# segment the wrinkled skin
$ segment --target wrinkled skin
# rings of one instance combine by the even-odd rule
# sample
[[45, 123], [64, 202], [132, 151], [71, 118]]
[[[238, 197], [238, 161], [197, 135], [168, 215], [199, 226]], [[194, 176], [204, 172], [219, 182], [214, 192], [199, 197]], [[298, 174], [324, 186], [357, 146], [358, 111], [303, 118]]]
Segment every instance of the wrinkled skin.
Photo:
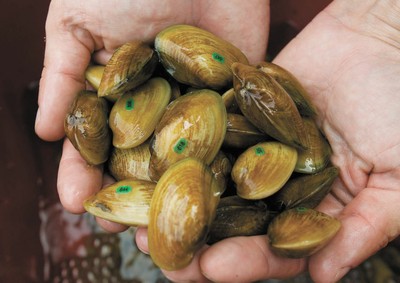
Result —
[[[351, 268], [357, 265], [399, 235], [400, 225], [398, 205], [400, 198], [400, 130], [398, 123], [400, 116], [400, 83], [398, 76], [400, 69], [400, 42], [399, 1], [358, 1], [336, 0], [313, 20], [278, 56], [275, 61], [293, 73], [310, 93], [319, 113], [318, 122], [333, 148], [333, 161], [340, 169], [340, 177], [334, 185], [332, 192], [317, 209], [339, 218], [342, 222], [342, 228], [330, 244], [308, 259], [285, 259], [274, 256], [268, 247], [266, 236], [240, 237], [224, 240], [210, 247], [204, 247], [189, 266], [183, 270], [165, 273], [170, 279], [178, 282], [197, 281], [240, 282], [247, 282], [265, 278], [283, 278], [295, 275], [307, 269], [315, 282], [336, 282]], [[87, 183], [94, 182], [86, 172], [73, 176], [72, 166], [81, 161], [70, 145], [66, 144], [59, 179], [59, 190], [61, 199], [67, 188], [86, 188], [82, 185], [65, 179], [86, 178]], [[147, 250], [146, 230], [140, 229], [136, 236], [137, 244], [143, 251]], [[83, 194], [69, 195], [65, 204], [68, 209], [78, 204]], [[38, 127], [38, 132], [45, 138], [58, 136], [53, 128]], [[119, 228], [109, 223], [103, 225], [116, 232]], [[52, 100], [41, 93], [42, 103], [48, 103]], [[101, 179], [101, 173], [97, 173], [96, 180]]]

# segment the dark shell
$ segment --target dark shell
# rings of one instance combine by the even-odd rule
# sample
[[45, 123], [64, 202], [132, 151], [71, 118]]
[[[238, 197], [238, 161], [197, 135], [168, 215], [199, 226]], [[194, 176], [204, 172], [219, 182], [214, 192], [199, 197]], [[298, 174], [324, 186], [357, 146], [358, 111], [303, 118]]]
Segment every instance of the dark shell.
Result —
[[324, 198], [330, 191], [332, 185], [339, 173], [339, 170], [335, 167], [329, 167], [318, 173], [310, 175], [305, 175], [291, 179], [275, 194], [268, 199], [268, 202], [275, 208], [280, 210], [285, 209], [289, 209], [297, 207], [315, 208]]
[[307, 148], [307, 134], [304, 127], [302, 119], [293, 101], [283, 88], [271, 77], [260, 70], [254, 67], [235, 62], [232, 66], [234, 77], [233, 81], [236, 100], [243, 115], [254, 125], [263, 132], [283, 143], [302, 149]]
[[297, 107], [300, 113], [305, 116], [314, 117], [316, 116], [316, 110], [314, 106], [311, 102], [309, 95], [297, 78], [293, 75], [287, 70], [280, 66], [270, 62], [263, 62], [255, 66], [259, 69], [269, 75], [277, 81], [286, 91], [290, 95]]
[[110, 147], [111, 145], [111, 132], [108, 126], [108, 117], [109, 109], [107, 101], [103, 98], [99, 98], [95, 92], [87, 91], [81, 91], [75, 99], [64, 121], [64, 129], [67, 137], [85, 160], [91, 165], [98, 165], [107, 161]]

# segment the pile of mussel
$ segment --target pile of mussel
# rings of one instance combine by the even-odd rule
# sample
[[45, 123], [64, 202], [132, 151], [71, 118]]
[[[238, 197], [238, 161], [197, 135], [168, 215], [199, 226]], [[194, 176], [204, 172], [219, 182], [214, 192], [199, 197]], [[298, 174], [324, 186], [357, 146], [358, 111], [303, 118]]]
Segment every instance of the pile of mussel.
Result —
[[104, 164], [106, 169], [117, 181], [86, 200], [84, 204], [86, 210], [94, 215], [131, 226], [148, 227], [148, 240], [150, 256], [161, 269], [174, 270], [188, 266], [195, 252], [205, 243], [212, 244], [229, 237], [267, 234], [273, 251], [282, 256], [298, 258], [309, 256], [325, 245], [340, 229], [340, 221], [314, 209], [328, 193], [339, 171], [330, 163], [331, 148], [315, 123], [316, 111], [298, 80], [282, 67], [265, 61], [253, 67], [238, 48], [207, 31], [189, 25], [174, 25], [163, 30], [157, 35], [153, 46], [137, 41], [127, 43], [118, 48], [105, 66], [93, 65], [87, 69], [86, 78], [92, 88], [78, 94], [65, 119], [66, 135], [88, 164], [94, 166]]

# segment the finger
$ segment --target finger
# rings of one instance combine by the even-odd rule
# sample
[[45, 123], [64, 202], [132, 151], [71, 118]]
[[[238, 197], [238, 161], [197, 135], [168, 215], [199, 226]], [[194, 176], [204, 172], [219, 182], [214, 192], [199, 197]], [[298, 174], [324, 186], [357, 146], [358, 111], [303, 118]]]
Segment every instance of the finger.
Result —
[[96, 220], [99, 225], [100, 226], [105, 230], [108, 232], [113, 233], [117, 233], [122, 232], [128, 229], [129, 227], [125, 225], [117, 223], [110, 221], [97, 217], [96, 216]]
[[114, 52], [110, 52], [103, 49], [100, 50], [93, 53], [92, 58], [96, 63], [102, 65], [106, 65], [109, 60], [111, 57], [113, 53]]
[[68, 139], [65, 139], [63, 146], [63, 151], [59, 166], [57, 187], [60, 200], [65, 209], [73, 213], [83, 213], [84, 211], [83, 203], [85, 199], [99, 191], [102, 186], [102, 168], [98, 166], [89, 166], [79, 153], [73, 146]]
[[69, 23], [64, 20], [63, 7], [59, 7], [61, 1], [52, 1], [50, 5], [48, 18], [46, 24], [46, 44], [44, 66], [40, 83], [38, 104], [39, 102], [39, 107], [36, 119], [35, 130], [40, 137], [46, 140], [57, 140], [64, 136], [63, 121], [69, 107], [76, 94], [85, 87], [84, 72], [90, 60], [91, 53], [94, 49], [94, 42], [89, 32], [81, 28], [77, 24]]
[[142, 228], [140, 227], [136, 230], [135, 239], [136, 244], [140, 251], [141, 251], [146, 254], [150, 253], [149, 252], [148, 246], [147, 229], [148, 228]]
[[201, 271], [200, 267], [200, 263], [199, 263], [201, 255], [204, 251], [208, 249], [208, 246], [205, 246], [197, 252], [188, 266], [184, 268], [177, 271], [168, 271], [162, 270], [163, 274], [170, 280], [174, 282], [200, 282], [198, 283], [207, 282], [212, 282], [204, 276]]
[[[205, 1], [200, 4], [200, 12], [202, 16], [197, 25], [210, 31], [238, 47], [247, 57], [250, 63], [255, 64], [265, 60], [265, 55], [267, 47], [269, 24], [269, 1], [261, 0], [246, 1], [238, 0], [230, 1], [228, 6], [226, 1], [220, 0], [216, 1]], [[249, 11], [251, 11], [251, 15], [249, 18]]]
[[224, 240], [215, 244], [203, 253], [200, 259], [200, 266], [203, 273], [210, 280], [216, 282], [251, 282], [268, 278], [286, 278], [294, 276], [305, 270], [306, 264], [306, 259], [291, 259], [279, 257], [273, 254], [269, 248], [267, 236], [254, 236], [250, 237], [236, 237]]
[[[201, 250], [197, 252], [190, 264], [185, 268], [178, 271], [168, 271], [162, 270], [165, 276], [170, 280], [174, 282], [210, 282], [201, 272], [199, 264], [199, 259], [202, 252], [208, 248], [205, 245]], [[143, 252], [147, 254], [149, 253], [148, 245], [147, 228], [138, 228], [136, 232], [135, 239], [137, 247]]]
[[351, 269], [355, 267], [384, 246], [398, 235], [400, 224], [399, 212], [397, 206], [400, 200], [399, 193], [396, 191], [368, 188], [360, 192], [357, 196], [343, 211], [339, 216], [342, 226], [338, 233], [335, 237], [326, 247], [310, 258], [309, 265], [310, 274], [315, 281], [334, 282], [338, 281]]
[[[103, 219], [99, 217], [96, 217], [96, 220], [99, 225], [100, 226], [105, 230], [108, 232], [113, 233], [117, 233], [122, 232], [128, 229], [128, 226]], [[116, 181], [109, 175], [104, 173], [103, 178], [103, 182], [102, 189], [103, 189], [108, 186], [113, 184]]]

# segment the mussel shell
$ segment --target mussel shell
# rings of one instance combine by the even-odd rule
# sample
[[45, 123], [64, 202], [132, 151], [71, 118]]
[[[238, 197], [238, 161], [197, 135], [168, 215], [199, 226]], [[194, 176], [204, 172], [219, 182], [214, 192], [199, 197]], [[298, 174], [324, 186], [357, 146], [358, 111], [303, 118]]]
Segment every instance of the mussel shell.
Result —
[[223, 100], [228, 113], [240, 113], [240, 110], [238, 105], [236, 101], [235, 94], [235, 90], [232, 88], [229, 89], [222, 94], [222, 98]]
[[232, 178], [237, 187], [237, 194], [241, 197], [247, 199], [260, 199], [268, 197], [278, 191], [287, 181], [291, 175], [297, 160], [297, 152], [295, 148], [286, 145], [279, 142], [272, 141], [260, 143], [249, 148], [240, 155], [234, 164], [232, 171]]
[[209, 234], [208, 244], [212, 244], [230, 237], [243, 236], [250, 236], [266, 234], [268, 225], [275, 215], [275, 213], [268, 210], [267, 206], [262, 201], [253, 201], [240, 199], [236, 196], [231, 196], [229, 197], [222, 198], [216, 212], [216, 216], [212, 224]]
[[124, 44], [114, 51], [113, 55], [107, 63], [98, 89], [98, 93], [99, 97], [104, 97], [111, 101], [115, 101], [125, 92], [132, 89], [141, 84], [151, 77], [158, 63], [158, 59], [154, 50], [144, 43], [140, 41], [133, 41]]
[[262, 71], [269, 75], [277, 81], [286, 91], [291, 97], [295, 103], [300, 113], [305, 116], [314, 117], [316, 116], [316, 109], [312, 103], [309, 95], [297, 78], [287, 70], [281, 66], [270, 62], [260, 62], [256, 67]]
[[150, 204], [156, 184], [154, 182], [134, 179], [127, 179], [113, 184], [101, 190], [93, 196], [92, 196], [84, 202], [85, 209], [90, 213], [101, 218], [118, 223], [130, 226], [147, 226], [149, 221], [149, 214]]
[[149, 176], [149, 169], [150, 155], [149, 144], [150, 143], [146, 142], [142, 144], [133, 148], [127, 149], [123, 149], [113, 148], [110, 155], [108, 162], [108, 169], [111, 175], [118, 181], [133, 178], [141, 180], [151, 180]]
[[233, 164], [232, 164], [231, 160], [224, 152], [220, 150], [210, 165], [210, 168], [214, 176], [219, 184], [219, 187], [222, 189], [221, 194], [226, 190], [227, 186], [230, 176]]
[[236, 100], [243, 115], [254, 125], [263, 132], [276, 139], [284, 143], [301, 149], [305, 149], [307, 145], [307, 134], [305, 131], [302, 119], [292, 99], [280, 85], [270, 76], [252, 66], [239, 63], [234, 63], [232, 66], [234, 77], [233, 81]]
[[318, 173], [310, 175], [305, 175], [291, 179], [275, 194], [267, 201], [278, 210], [284, 209], [289, 209], [297, 207], [314, 208], [321, 202], [330, 191], [332, 185], [339, 173], [339, 170], [335, 167], [331, 166]]
[[155, 37], [155, 48], [159, 56], [161, 62], [167, 71], [180, 82], [189, 85], [200, 88], [206, 88], [219, 89], [226, 86], [232, 82], [232, 78], [231, 63], [236, 62], [249, 63], [246, 57], [237, 47], [207, 31], [194, 26], [184, 25], [174, 25], [163, 30]]
[[95, 90], [98, 90], [102, 77], [104, 72], [105, 66], [101, 65], [91, 65], [86, 69], [85, 74], [85, 78], [89, 83]]
[[300, 258], [310, 256], [325, 246], [336, 234], [342, 225], [339, 220], [324, 213], [311, 209], [300, 207], [299, 207], [282, 212], [273, 219], [268, 228], [268, 235], [271, 247], [274, 253], [283, 257], [296, 258]]
[[166, 170], [169, 166], [178, 161], [187, 157], [195, 157], [203, 161], [208, 165], [213, 161], [219, 150], [225, 137], [227, 120], [226, 115], [226, 110], [220, 95], [212, 90], [203, 89], [198, 91], [191, 92], [184, 95], [171, 102], [167, 107], [165, 112], [155, 130], [151, 143], [151, 154], [149, 171], [151, 179], [157, 181]]
[[270, 139], [266, 134], [261, 132], [251, 123], [250, 123], [246, 117], [240, 114], [228, 113], [227, 116], [227, 128], [223, 146], [227, 147], [240, 148], [247, 148], [256, 144], [263, 141]]
[[104, 163], [108, 159], [109, 151], [111, 144], [111, 132], [108, 126], [108, 117], [109, 109], [107, 101], [102, 98], [97, 97], [97, 93], [90, 91], [82, 91], [76, 97], [64, 121], [64, 128], [66, 135], [73, 145], [80, 153], [89, 165], [98, 165]]
[[163, 175], [157, 183], [150, 206], [150, 215], [148, 229], [148, 242], [150, 255], [155, 264], [161, 268], [167, 270], [177, 270], [186, 267], [191, 261], [195, 253], [205, 242], [211, 223], [215, 217], [216, 209], [219, 201], [220, 189], [210, 170], [205, 164], [198, 160], [193, 158], [186, 158], [172, 165]]
[[303, 123], [305, 127], [305, 130], [308, 134], [308, 138], [307, 149], [298, 149], [298, 158], [296, 166], [294, 170], [296, 172], [310, 174], [316, 173], [322, 170], [329, 164], [332, 151], [330, 146], [328, 142], [319, 130], [316, 124], [312, 118], [303, 118]]
[[119, 148], [131, 148], [140, 145], [152, 135], [157, 124], [161, 118], [171, 98], [171, 89], [169, 83], [164, 79], [156, 76], [133, 90], [123, 94], [112, 107], [109, 119], [109, 125], [113, 133], [113, 146]]

